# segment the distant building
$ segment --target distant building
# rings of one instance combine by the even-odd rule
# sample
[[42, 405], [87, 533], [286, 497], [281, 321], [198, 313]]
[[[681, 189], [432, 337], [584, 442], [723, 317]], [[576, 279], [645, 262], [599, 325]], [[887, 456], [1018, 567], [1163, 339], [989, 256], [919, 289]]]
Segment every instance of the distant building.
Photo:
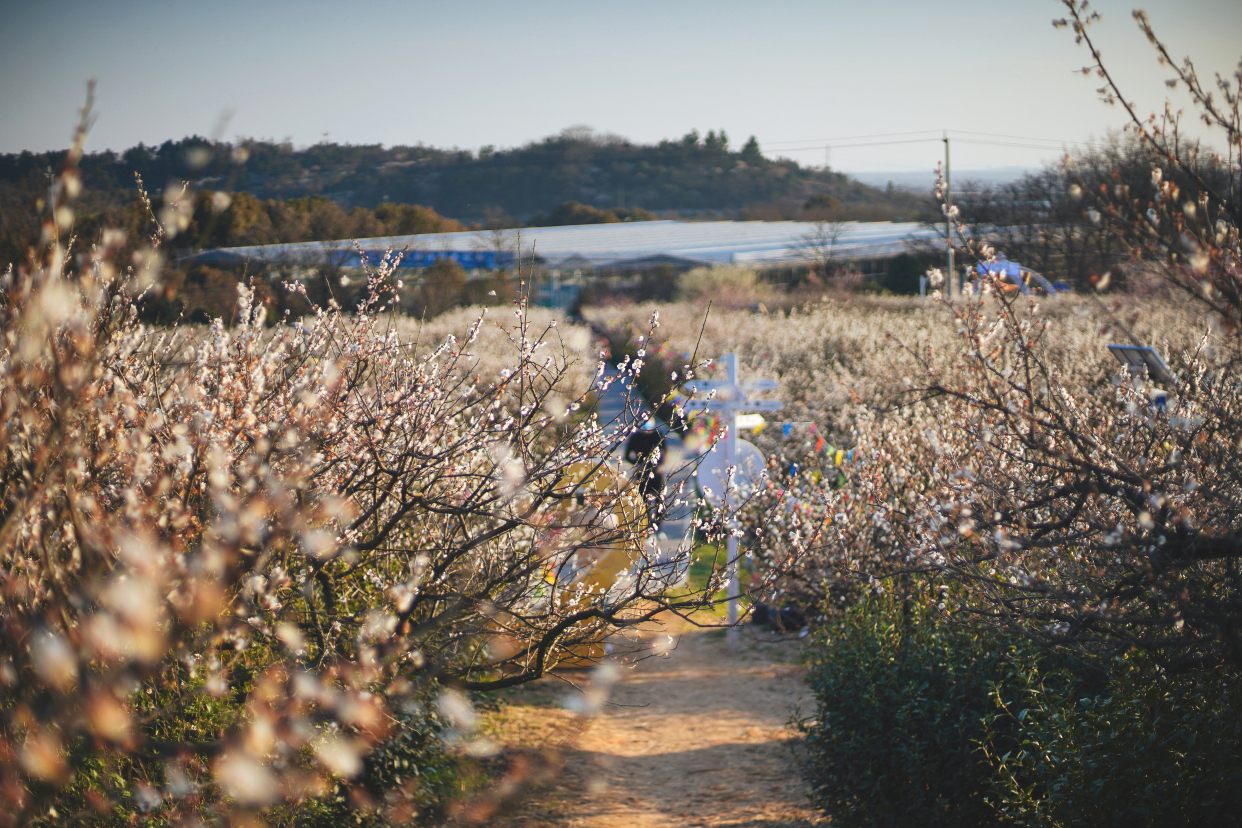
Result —
[[[635, 272], [666, 266], [678, 271], [701, 265], [742, 264], [763, 268], [793, 266], [811, 261], [807, 240], [817, 234], [817, 225], [810, 222], [715, 221], [687, 222], [669, 220], [519, 229], [502, 232], [482, 231], [387, 237], [334, 242], [316, 242], [215, 249], [191, 255], [189, 260], [218, 264], [247, 262], [312, 267], [329, 260], [336, 267], [359, 267], [363, 256], [374, 265], [390, 252], [401, 257], [400, 267], [425, 268], [439, 258], [454, 259], [467, 270], [495, 270], [529, 262], [568, 276], [573, 270], [586, 277], [605, 269], [614, 273]], [[910, 241], [934, 239], [937, 232], [915, 223], [847, 222], [835, 240], [832, 253], [833, 261], [857, 265], [863, 272], [875, 272], [881, 263], [907, 250]]]

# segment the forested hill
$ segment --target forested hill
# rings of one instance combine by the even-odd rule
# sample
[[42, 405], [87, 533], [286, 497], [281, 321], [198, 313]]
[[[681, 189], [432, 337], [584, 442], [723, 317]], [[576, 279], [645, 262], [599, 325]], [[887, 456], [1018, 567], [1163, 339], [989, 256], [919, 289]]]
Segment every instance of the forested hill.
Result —
[[[802, 167], [793, 161], [765, 159], [753, 137], [740, 149], [732, 148], [722, 130], [644, 145], [578, 128], [514, 149], [448, 150], [424, 146], [360, 146], [323, 143], [302, 149], [270, 141], [247, 141], [234, 145], [194, 137], [153, 146], [140, 145], [120, 153], [108, 151], [87, 155], [82, 162], [85, 195], [95, 208], [132, 201], [136, 174], [157, 194], [170, 182], [188, 181], [192, 190], [244, 191], [264, 200], [324, 195], [344, 207], [374, 207], [383, 202], [426, 205], [442, 215], [468, 221], [507, 220], [521, 223], [571, 200], [598, 208], [639, 207], [659, 213], [674, 211], [681, 215], [711, 214], [749, 218], [791, 218], [811, 194], [832, 195], [853, 218], [914, 218], [924, 203], [918, 196], [868, 187], [837, 172]], [[17, 192], [37, 193], [45, 189], [48, 168], [58, 168], [59, 153], [0, 155], [0, 186], [7, 190], [9, 207]]]

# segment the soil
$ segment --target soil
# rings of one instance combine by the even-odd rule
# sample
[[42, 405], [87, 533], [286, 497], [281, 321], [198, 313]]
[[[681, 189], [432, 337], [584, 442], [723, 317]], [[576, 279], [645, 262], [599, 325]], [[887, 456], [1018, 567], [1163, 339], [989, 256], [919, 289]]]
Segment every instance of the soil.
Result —
[[[826, 824], [809, 803], [795, 763], [796, 734], [788, 725], [796, 710], [810, 711], [810, 700], [798, 661], [804, 645], [795, 638], [780, 638], [750, 625], [742, 630], [740, 651], [731, 653], [721, 630], [701, 630], [685, 625], [668, 654], [623, 665], [606, 703], [595, 715], [584, 716], [564, 710], [564, 700], [589, 698], [566, 684], [549, 678], [513, 695], [499, 717], [495, 736], [505, 744], [511, 770], [501, 782], [510, 796], [463, 814], [463, 820], [521, 827], [638, 828], [725, 826], [732, 828], [786, 828]], [[648, 641], [667, 640], [670, 629], [648, 633]], [[566, 677], [588, 687], [591, 675]]]

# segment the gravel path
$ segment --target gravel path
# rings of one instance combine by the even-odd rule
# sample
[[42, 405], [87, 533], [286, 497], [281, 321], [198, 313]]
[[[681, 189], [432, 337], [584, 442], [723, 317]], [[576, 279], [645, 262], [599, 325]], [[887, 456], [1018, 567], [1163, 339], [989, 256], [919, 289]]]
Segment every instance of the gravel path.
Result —
[[778, 642], [751, 627], [744, 631], [742, 652], [729, 653], [721, 631], [690, 631], [680, 635], [677, 646], [664, 658], [650, 658], [623, 670], [607, 704], [594, 718], [571, 727], [563, 711], [529, 707], [521, 716], [527, 720], [551, 719], [564, 728], [563, 769], [547, 793], [538, 819], [519, 820], [519, 824], [593, 828], [650, 828], [708, 826], [786, 828], [824, 824], [808, 802], [790, 750], [795, 736], [786, 725], [797, 704], [808, 712], [810, 700], [796, 659], [803, 645], [797, 641]]

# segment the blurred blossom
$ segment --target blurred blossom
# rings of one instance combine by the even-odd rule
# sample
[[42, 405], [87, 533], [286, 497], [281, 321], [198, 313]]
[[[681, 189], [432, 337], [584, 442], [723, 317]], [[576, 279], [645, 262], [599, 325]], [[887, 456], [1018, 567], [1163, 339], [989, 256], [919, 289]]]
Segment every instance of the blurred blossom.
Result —
[[287, 622], [281, 622], [276, 628], [276, 634], [279, 640], [287, 647], [294, 652], [302, 650], [304, 646], [304, 638], [300, 629], [294, 624]]
[[204, 147], [193, 147], [186, 152], [186, 164], [193, 170], [200, 170], [208, 165], [211, 160], [211, 151]]
[[464, 752], [468, 755], [477, 758], [490, 758], [499, 755], [503, 750], [503, 744], [491, 739], [482, 738], [478, 739], [473, 739], [467, 742], [464, 747]]
[[314, 748], [315, 757], [326, 769], [339, 776], [346, 778], [351, 778], [359, 773], [363, 767], [358, 746], [350, 740], [337, 735], [328, 735], [317, 742]]
[[257, 715], [247, 728], [244, 743], [247, 753], [256, 760], [261, 760], [269, 755], [276, 741], [276, 733], [274, 725], [270, 718], [265, 715]]
[[321, 529], [315, 529], [302, 534], [302, 545], [307, 554], [315, 558], [326, 558], [332, 556], [336, 551], [336, 540], [332, 532]]
[[386, 611], [377, 609], [368, 613], [363, 624], [362, 633], [365, 639], [378, 638], [389, 635], [396, 628], [397, 617]]
[[31, 636], [30, 653], [33, 664], [40, 677], [49, 684], [63, 690], [76, 680], [78, 672], [76, 653], [60, 634], [45, 629], [37, 631]]
[[150, 813], [159, 807], [163, 800], [163, 798], [157, 789], [143, 782], [139, 782], [135, 787], [135, 801], [138, 806], [140, 811], [144, 813]]
[[197, 787], [186, 773], [184, 768], [179, 762], [170, 762], [165, 767], [166, 788], [168, 795], [177, 798], [184, 797], [194, 793]]
[[442, 691], [437, 698], [437, 708], [441, 715], [447, 719], [456, 730], [467, 733], [473, 731], [478, 724], [478, 718], [468, 698], [461, 692], [450, 688]]
[[214, 777], [225, 793], [242, 805], [255, 806], [267, 805], [276, 801], [280, 795], [278, 780], [269, 767], [243, 754], [230, 753], [222, 756], [215, 764], [213, 770]]
[[62, 745], [58, 737], [48, 730], [39, 729], [28, 732], [20, 750], [20, 761], [24, 770], [37, 779], [49, 782], [63, 783], [67, 777], [69, 770], [63, 754]]
[[115, 742], [125, 741], [130, 735], [132, 724], [131, 716], [123, 704], [105, 690], [93, 694], [87, 701], [86, 710], [91, 731], [100, 738]]
[[40, 294], [40, 306], [45, 322], [50, 325], [56, 325], [60, 323], [74, 311], [78, 306], [76, 291], [70, 285], [63, 283], [55, 283], [46, 287]]
[[57, 226], [61, 231], [67, 231], [72, 228], [74, 220], [74, 213], [72, 209], [66, 206], [62, 206], [55, 210], [54, 218]]
[[565, 697], [564, 706], [569, 710], [587, 716], [592, 716], [598, 713], [608, 701], [613, 685], [621, 678], [621, 670], [613, 660], [604, 660], [592, 671], [591, 680], [584, 691], [571, 693]]
[[508, 444], [499, 444], [492, 448], [502, 495], [505, 499], [512, 499], [520, 490], [525, 478], [525, 473], [520, 458], [515, 455]]

